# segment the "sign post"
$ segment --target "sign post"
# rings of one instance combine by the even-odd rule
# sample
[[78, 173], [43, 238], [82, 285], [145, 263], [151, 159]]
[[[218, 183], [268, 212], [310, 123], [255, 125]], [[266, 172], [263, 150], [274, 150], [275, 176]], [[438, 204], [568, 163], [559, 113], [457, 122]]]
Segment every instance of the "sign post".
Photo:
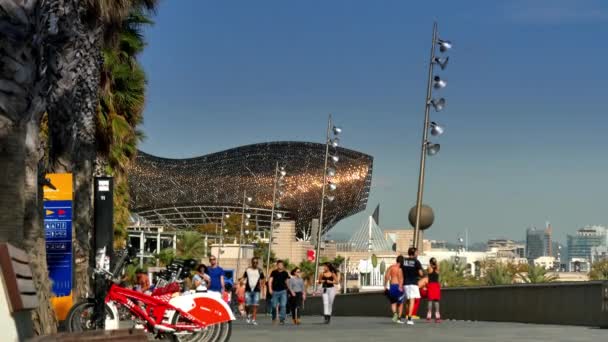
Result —
[[60, 174], [46, 174], [47, 184], [43, 188], [44, 201], [43, 206], [47, 264], [49, 276], [52, 281], [52, 291], [51, 304], [59, 321], [65, 319], [72, 304], [72, 265], [73, 261], [72, 250], [72, 219], [73, 183], [72, 174], [64, 173]]

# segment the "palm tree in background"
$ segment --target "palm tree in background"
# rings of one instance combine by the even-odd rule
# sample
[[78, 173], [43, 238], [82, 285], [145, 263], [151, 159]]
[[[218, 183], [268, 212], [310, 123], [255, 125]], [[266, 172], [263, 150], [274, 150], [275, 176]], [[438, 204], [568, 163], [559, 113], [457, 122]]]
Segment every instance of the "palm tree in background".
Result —
[[205, 244], [205, 240], [201, 234], [197, 232], [192, 231], [188, 231], [183, 233], [177, 240], [177, 249], [176, 256], [182, 258], [187, 259], [191, 258], [199, 261], [203, 258], [206, 257], [205, 252], [206, 248]]
[[534, 265], [530, 265], [528, 268], [527, 273], [517, 273], [524, 283], [531, 283], [535, 284], [538, 283], [542, 283], [555, 282], [559, 277], [553, 274], [549, 274], [547, 270], [543, 267]]
[[145, 74], [137, 58], [145, 46], [144, 38], [141, 32], [142, 26], [152, 24], [150, 17], [150, 10], [141, 6], [136, 6], [124, 21], [116, 45], [103, 49], [103, 56], [104, 64], [101, 72], [100, 99], [97, 111], [96, 125], [97, 145], [96, 174], [107, 175], [114, 175], [114, 239], [117, 246], [123, 246], [127, 236], [126, 229], [129, 223], [129, 189], [127, 180], [126, 171], [137, 153], [137, 146], [143, 137], [143, 133], [137, 129], [142, 122], [145, 97], [146, 81]]

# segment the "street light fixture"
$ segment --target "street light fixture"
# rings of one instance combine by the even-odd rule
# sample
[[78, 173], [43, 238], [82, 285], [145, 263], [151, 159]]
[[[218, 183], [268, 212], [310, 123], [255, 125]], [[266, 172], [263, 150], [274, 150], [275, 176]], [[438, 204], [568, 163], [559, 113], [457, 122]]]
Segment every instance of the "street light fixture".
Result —
[[242, 249], [244, 237], [244, 227], [249, 225], [249, 220], [247, 219], [251, 216], [248, 212], [246, 215], [245, 210], [250, 208], [248, 204], [252, 202], [254, 198], [247, 196], [247, 192], [245, 189], [243, 192], [241, 219], [240, 229], [239, 246], [237, 264], [237, 274], [241, 274], [240, 264], [242, 257]]
[[273, 237], [275, 224], [274, 219], [280, 220], [283, 218], [283, 214], [279, 212], [275, 212], [275, 209], [280, 207], [279, 199], [285, 194], [282, 188], [285, 184], [284, 179], [287, 174], [284, 166], [279, 167], [279, 163], [276, 161], [275, 168], [275, 176], [273, 182], [273, 186], [272, 205], [270, 223], [270, 234], [268, 243], [268, 247], [266, 261], [266, 273], [268, 277], [270, 266], [270, 258], [273, 242]]
[[[332, 203], [336, 197], [332, 195], [326, 194], [326, 188], [333, 192], [337, 189], [337, 184], [330, 179], [336, 176], [336, 169], [333, 167], [328, 167], [328, 162], [330, 158], [334, 165], [337, 164], [340, 158], [337, 154], [337, 149], [339, 142], [338, 134], [339, 135], [343, 132], [340, 127], [333, 125], [331, 113], [329, 114], [328, 119], [326, 138], [325, 142], [326, 148], [323, 172], [321, 200], [319, 224], [316, 240], [315, 269], [315, 284], [314, 288], [317, 289], [316, 279], [318, 278], [319, 270], [320, 249], [322, 233], [324, 226], [324, 212], [325, 200]], [[330, 146], [334, 149], [330, 155]]]
[[[445, 98], [433, 99], [433, 89], [438, 90], [447, 87], [447, 82], [438, 75], [434, 75], [434, 65], [439, 65], [440, 69], [444, 70], [447, 66], [449, 60], [449, 56], [441, 57], [435, 56], [436, 47], [438, 44], [440, 53], [444, 53], [453, 47], [451, 41], [438, 38], [437, 25], [436, 21], [433, 26], [431, 54], [429, 62], [425, 108], [424, 122], [421, 147], [420, 162], [417, 197], [416, 201], [414, 227], [413, 246], [418, 248], [419, 244], [421, 224], [421, 217], [424, 187], [426, 156], [432, 156], [438, 154], [440, 150], [440, 144], [433, 143], [428, 140], [428, 133], [434, 136], [438, 136], [444, 133], [445, 129], [435, 122], [430, 120], [430, 108], [431, 106], [438, 112], [445, 108], [446, 102]], [[428, 228], [432, 222], [430, 221], [421, 229]]]
[[432, 99], [430, 102], [434, 109], [438, 112], [442, 111], [446, 104], [446, 100], [443, 98], [439, 98], [441, 99]]
[[441, 126], [435, 122], [431, 122], [430, 125], [431, 135], [436, 136], [442, 135], [444, 133], [445, 129]]
[[443, 70], [447, 67], [447, 66], [449, 59], [449, 57], [442, 58], [438, 57], [435, 57], [433, 60], [434, 63], [439, 65], [442, 71]]
[[435, 76], [433, 79], [433, 87], [436, 89], [441, 89], [446, 87], [448, 83], [439, 76]]

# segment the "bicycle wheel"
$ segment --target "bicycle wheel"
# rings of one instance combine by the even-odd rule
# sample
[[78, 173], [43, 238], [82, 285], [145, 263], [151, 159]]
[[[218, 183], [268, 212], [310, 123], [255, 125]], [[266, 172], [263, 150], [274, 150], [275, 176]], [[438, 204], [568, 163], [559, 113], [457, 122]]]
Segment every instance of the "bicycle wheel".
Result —
[[225, 322], [218, 324], [215, 325], [220, 327], [219, 332], [219, 333], [213, 341], [214, 342], [226, 342], [230, 340], [232, 329], [232, 321], [227, 321], [229, 322]]
[[[219, 335], [219, 329], [214, 326], [210, 326], [201, 331], [188, 334], [181, 334], [177, 333], [172, 335], [172, 340], [175, 342], [203, 342], [214, 341], [214, 336]], [[175, 312], [171, 320], [171, 324], [175, 325], [178, 324], [191, 324], [191, 321], [181, 317], [180, 312]]]
[[[66, 328], [68, 332], [79, 332], [91, 330], [96, 330], [97, 328], [92, 320], [94, 307], [96, 305], [90, 301], [84, 301], [76, 304], [72, 306], [70, 310], [66, 319]], [[105, 307], [106, 315], [106, 322], [109, 320], [119, 320], [114, 315], [111, 309], [110, 309], [106, 303]]]

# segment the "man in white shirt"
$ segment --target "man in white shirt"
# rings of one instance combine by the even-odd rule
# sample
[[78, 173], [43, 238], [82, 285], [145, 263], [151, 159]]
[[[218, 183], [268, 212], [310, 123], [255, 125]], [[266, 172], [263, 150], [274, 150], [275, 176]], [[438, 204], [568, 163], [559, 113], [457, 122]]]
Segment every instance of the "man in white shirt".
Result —
[[261, 293], [264, 289], [264, 273], [259, 267], [259, 259], [255, 256], [251, 261], [251, 266], [247, 268], [243, 276], [246, 281], [246, 291], [245, 295], [248, 314], [247, 323], [257, 325], [257, 310], [259, 303]]

